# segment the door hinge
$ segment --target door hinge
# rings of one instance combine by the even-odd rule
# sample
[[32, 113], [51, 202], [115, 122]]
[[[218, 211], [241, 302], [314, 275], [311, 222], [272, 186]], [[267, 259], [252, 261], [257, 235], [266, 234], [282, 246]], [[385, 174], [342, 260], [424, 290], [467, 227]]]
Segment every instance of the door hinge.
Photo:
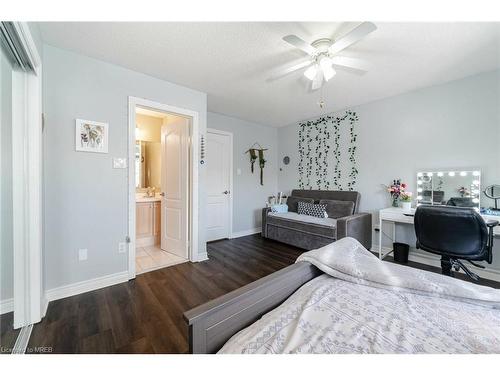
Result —
[[125, 241], [127, 243], [131, 243], [131, 240], [129, 236], [126, 236]]

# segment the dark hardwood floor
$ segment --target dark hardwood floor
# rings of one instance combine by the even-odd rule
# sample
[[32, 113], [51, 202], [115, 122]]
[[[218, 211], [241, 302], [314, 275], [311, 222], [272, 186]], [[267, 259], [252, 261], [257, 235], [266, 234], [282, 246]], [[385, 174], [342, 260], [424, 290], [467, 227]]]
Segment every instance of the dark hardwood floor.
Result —
[[[186, 353], [188, 349], [188, 330], [182, 316], [183, 312], [260, 278], [293, 263], [302, 252], [300, 249], [253, 235], [232, 240], [219, 241], [208, 244], [209, 261], [197, 263], [185, 263], [139, 275], [135, 280], [68, 298], [50, 302], [45, 319], [34, 327], [27, 351], [29, 353], [37, 352], [37, 348], [45, 347], [54, 353]], [[437, 268], [411, 262], [409, 265], [435, 272], [441, 271]], [[482, 284], [500, 288], [500, 283], [481, 280]]]
[[83, 294], [51, 302], [45, 318], [33, 330], [27, 352], [34, 352], [37, 347], [50, 347], [54, 353], [188, 353], [188, 328], [182, 317], [183, 312], [265, 276], [293, 263], [302, 250], [276, 242], [266, 240], [256, 235], [231, 240], [216, 241], [207, 245], [209, 257], [208, 261], [197, 263], [185, 263], [139, 275], [135, 280]]
[[11, 312], [0, 315], [0, 354], [11, 354], [13, 348], [20, 330], [21, 329], [13, 329], [13, 314], [14, 313]]

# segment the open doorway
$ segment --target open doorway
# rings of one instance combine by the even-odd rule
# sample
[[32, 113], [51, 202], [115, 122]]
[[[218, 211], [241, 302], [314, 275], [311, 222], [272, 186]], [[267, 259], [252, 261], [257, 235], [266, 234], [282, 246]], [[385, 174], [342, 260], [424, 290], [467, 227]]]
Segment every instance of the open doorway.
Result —
[[196, 152], [192, 145], [193, 136], [197, 119], [187, 111], [131, 97], [130, 104], [130, 138], [132, 151], [129, 155], [129, 190], [131, 198], [129, 202], [129, 231], [130, 235], [129, 258], [129, 273], [131, 278], [138, 274], [170, 266], [191, 260], [195, 260], [192, 240], [196, 221], [193, 212], [194, 207], [193, 200], [197, 187], [194, 180]]

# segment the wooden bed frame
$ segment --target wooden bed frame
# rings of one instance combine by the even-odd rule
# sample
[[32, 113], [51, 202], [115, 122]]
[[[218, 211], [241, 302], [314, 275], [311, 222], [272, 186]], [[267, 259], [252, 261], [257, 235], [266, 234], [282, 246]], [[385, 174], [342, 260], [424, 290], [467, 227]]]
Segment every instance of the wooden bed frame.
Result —
[[276, 272], [184, 313], [184, 318], [189, 326], [189, 347], [190, 353], [197, 354], [215, 353], [235, 334], [244, 328], [250, 325], [267, 313], [282, 303], [301, 286], [322, 273], [319, 269], [307, 262], [299, 262]]

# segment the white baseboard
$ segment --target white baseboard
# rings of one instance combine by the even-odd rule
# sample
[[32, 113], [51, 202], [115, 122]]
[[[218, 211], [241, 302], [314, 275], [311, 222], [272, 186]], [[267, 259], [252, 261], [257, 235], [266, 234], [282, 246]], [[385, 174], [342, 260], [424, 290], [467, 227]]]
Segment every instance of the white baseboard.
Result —
[[232, 233], [231, 238], [232, 239], [250, 235], [261, 233], [262, 229], [259, 227], [260, 228], [255, 228], [243, 231], [235, 232]]
[[48, 301], [52, 301], [76, 295], [99, 289], [120, 283], [125, 282], [129, 280], [128, 271], [125, 271], [109, 275], [64, 286], [52, 289], [46, 291], [46, 298]]
[[13, 298], [9, 298], [11, 299], [7, 299], [0, 301], [0, 314], [6, 314], [4, 313], [12, 312], [14, 309], [14, 302]]
[[[410, 250], [408, 260], [414, 262], [441, 268], [440, 258], [437, 256], [433, 256], [429, 254], [425, 254], [415, 253], [411, 247]], [[470, 270], [477, 274], [481, 278], [495, 281], [500, 282], [500, 270], [492, 269], [490, 268], [482, 269], [472, 266], [471, 266]], [[392, 250], [392, 248], [382, 247], [382, 252], [385, 253]], [[378, 245], [372, 247], [371, 251], [378, 254]], [[460, 272], [464, 272], [460, 270]]]
[[48, 307], [49, 301], [46, 294], [43, 297], [41, 312], [41, 316], [43, 319], [46, 315]]
[[208, 260], [209, 259], [208, 256], [207, 252], [202, 253], [198, 254], [196, 259], [195, 262], [199, 262]]

